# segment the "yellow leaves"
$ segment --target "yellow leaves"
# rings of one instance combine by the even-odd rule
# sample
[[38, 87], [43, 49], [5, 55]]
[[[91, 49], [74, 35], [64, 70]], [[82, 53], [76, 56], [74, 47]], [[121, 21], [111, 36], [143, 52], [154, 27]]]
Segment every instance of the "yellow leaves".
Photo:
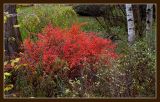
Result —
[[24, 64], [18, 63], [20, 60], [20, 58], [16, 58], [11, 60], [10, 59], [10, 63], [7, 62], [9, 61], [5, 61], [4, 64], [4, 66], [8, 64], [12, 65], [10, 66], [16, 70], [23, 67], [27, 66], [27, 64], [22, 63]]
[[6, 76], [11, 76], [11, 74], [7, 72], [5, 72], [4, 75], [4, 79], [6, 79]]
[[17, 58], [16, 57], [15, 62], [17, 62], [21, 59], [19, 58]]
[[14, 28], [16, 28], [20, 27], [20, 25], [13, 25]]
[[4, 91], [8, 91], [12, 89], [13, 87], [13, 85], [11, 84], [9, 84], [5, 86]]
[[17, 65], [14, 67], [16, 70], [24, 66], [27, 66], [27, 64], [19, 64], [21, 65]]
[[[20, 61], [20, 58], [16, 58], [14, 59], [13, 59], [9, 62], [12, 62], [10, 64], [13, 68], [17, 70], [18, 69], [22, 67], [27, 66], [27, 64], [21, 64], [17, 63]], [[5, 67], [8, 63], [8, 61], [5, 61], [4, 64]]]
[[5, 23], [7, 22], [7, 18], [11, 16], [8, 14], [9, 15], [4, 15], [3, 20], [4, 24]]
[[4, 23], [6, 23], [7, 19], [6, 15], [5, 17], [4, 15]]
[[8, 12], [4, 12], [4, 15], [3, 18], [5, 24], [7, 20], [7, 16], [10, 14]]
[[7, 72], [5, 72], [4, 75], [7, 76], [11, 76], [11, 74]]
[[11, 60], [11, 65], [13, 68], [18, 61], [19, 63], [20, 58], [15, 58], [17, 59]]

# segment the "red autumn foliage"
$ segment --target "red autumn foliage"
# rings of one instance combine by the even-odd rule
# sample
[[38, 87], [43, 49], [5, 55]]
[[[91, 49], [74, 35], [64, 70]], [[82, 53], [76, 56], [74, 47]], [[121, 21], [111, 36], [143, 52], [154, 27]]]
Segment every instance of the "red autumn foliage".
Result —
[[70, 70], [71, 69], [79, 68], [83, 68], [82, 64], [85, 62], [92, 64], [96, 63], [102, 57], [104, 58], [106, 63], [108, 64], [110, 63], [110, 59], [114, 59], [117, 58], [117, 54], [115, 52], [115, 44], [113, 44], [111, 40], [98, 37], [93, 33], [87, 33], [80, 30], [80, 25], [74, 25], [69, 29], [54, 28], [50, 25], [49, 25], [44, 29], [43, 33], [41, 33], [37, 34], [38, 40], [34, 42], [29, 39], [29, 38], [25, 40], [24, 45], [23, 44], [25, 51], [24, 53], [26, 62], [34, 68], [38, 63], [42, 62], [42, 65], [45, 71], [48, 72], [52, 70], [54, 71], [54, 68], [52, 68], [52, 64], [55, 62], [56, 58], [59, 58], [68, 62]]

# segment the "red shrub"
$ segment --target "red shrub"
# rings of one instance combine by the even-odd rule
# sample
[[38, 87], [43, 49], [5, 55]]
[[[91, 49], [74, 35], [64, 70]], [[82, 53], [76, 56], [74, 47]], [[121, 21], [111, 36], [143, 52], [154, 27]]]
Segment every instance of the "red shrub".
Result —
[[64, 60], [68, 62], [69, 66], [70, 69], [77, 68], [78, 65], [82, 68], [83, 68], [82, 64], [84, 63], [82, 62], [87, 62], [91, 64], [93, 64], [98, 61], [102, 56], [109, 65], [110, 58], [111, 59], [113, 59], [117, 57], [117, 55], [114, 50], [115, 50], [115, 45], [109, 39], [105, 39], [95, 36], [94, 33], [88, 33], [80, 31], [80, 25], [73, 25], [70, 29], [66, 29], [54, 28], [50, 25], [44, 29], [43, 33], [37, 34], [38, 40], [34, 42], [32, 42], [29, 38], [25, 40], [24, 44], [25, 52], [24, 54], [27, 62], [30, 66], [31, 64], [34, 69], [39, 62], [43, 62], [42, 63], [44, 70], [48, 72], [48, 71], [53, 70], [54, 72], [54, 68], [52, 68], [52, 65], [56, 59], [57, 58], [63, 59]]

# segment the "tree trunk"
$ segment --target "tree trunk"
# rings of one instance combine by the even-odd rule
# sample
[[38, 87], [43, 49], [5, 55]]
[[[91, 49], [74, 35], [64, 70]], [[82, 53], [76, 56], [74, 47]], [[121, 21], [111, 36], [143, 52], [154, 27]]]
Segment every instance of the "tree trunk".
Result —
[[152, 28], [153, 16], [153, 4], [147, 4], [146, 13], [146, 37], [148, 41], [148, 45], [150, 49], [151, 45], [152, 41], [151, 43], [152, 32]]
[[135, 25], [135, 30], [136, 34], [140, 37], [143, 37], [143, 33], [145, 25], [143, 21], [142, 22], [141, 18], [140, 5], [134, 5], [134, 10], [133, 10]]
[[135, 40], [135, 30], [134, 19], [133, 14], [132, 5], [130, 4], [126, 4], [126, 9], [127, 19], [128, 33], [128, 40], [129, 44], [133, 44], [134, 40]]
[[8, 57], [10, 60], [10, 57], [19, 51], [20, 44], [22, 41], [22, 39], [20, 33], [19, 28], [14, 26], [15, 25], [17, 25], [17, 18], [16, 13], [17, 15], [16, 10], [16, 5], [9, 4], [5, 4], [7, 5], [4, 5], [4, 11], [7, 17], [7, 19], [5, 23], [4, 24], [4, 35], [5, 39], [4, 37], [5, 41], [4, 39], [5, 43], [5, 55], [6, 59]]

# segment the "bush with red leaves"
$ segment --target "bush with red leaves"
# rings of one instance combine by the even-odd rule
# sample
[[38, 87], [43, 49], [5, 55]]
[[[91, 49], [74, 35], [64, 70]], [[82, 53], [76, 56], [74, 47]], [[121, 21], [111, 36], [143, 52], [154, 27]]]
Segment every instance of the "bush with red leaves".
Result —
[[25, 40], [23, 45], [25, 50], [24, 55], [25, 60], [28, 64], [32, 66], [33, 70], [40, 62], [45, 72], [55, 71], [53, 70], [57, 68], [53, 68], [52, 64], [54, 63], [57, 58], [61, 59], [67, 62], [69, 66], [70, 69], [83, 68], [83, 63], [86, 62], [90, 64], [93, 64], [97, 62], [102, 58], [107, 63], [105, 64], [110, 64], [110, 60], [113, 59], [117, 58], [118, 56], [115, 52], [115, 44], [113, 44], [111, 40], [98, 37], [93, 33], [87, 33], [80, 30], [81, 24], [75, 24], [69, 29], [54, 28], [50, 25], [47, 26], [42, 33], [37, 34], [37, 36], [38, 40], [34, 41], [32, 41], [29, 37]]

